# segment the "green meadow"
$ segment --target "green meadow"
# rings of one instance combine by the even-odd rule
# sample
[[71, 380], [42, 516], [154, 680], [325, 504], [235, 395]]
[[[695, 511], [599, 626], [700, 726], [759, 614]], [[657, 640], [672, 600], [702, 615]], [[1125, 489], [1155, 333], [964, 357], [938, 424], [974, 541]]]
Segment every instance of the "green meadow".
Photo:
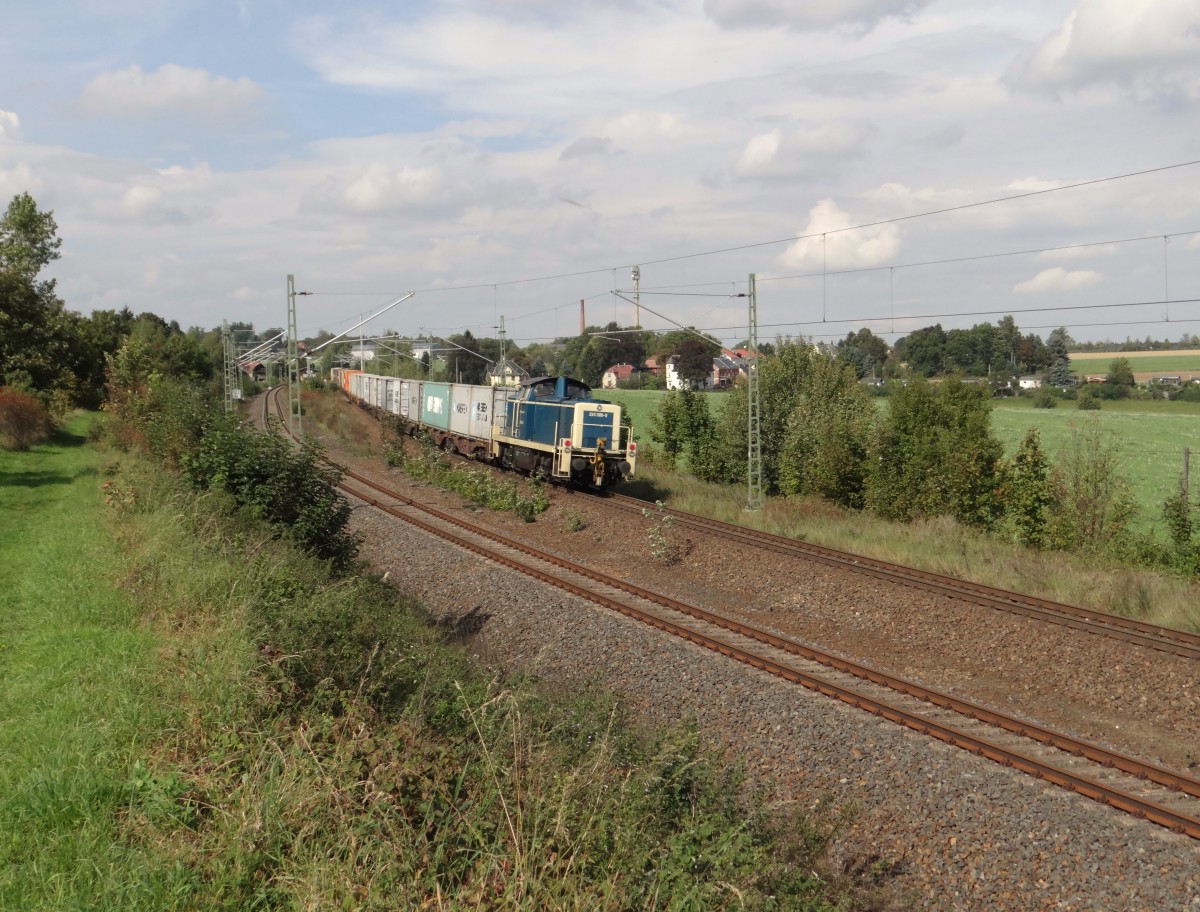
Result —
[[1094, 421], [1118, 441], [1123, 473], [1141, 509], [1140, 522], [1143, 527], [1159, 523], [1162, 502], [1179, 486], [1182, 469], [1182, 449], [1187, 446], [1192, 452], [1192, 491], [1200, 482], [1200, 403], [1170, 402], [1161, 400], [1104, 402], [1101, 410], [1090, 412], [1077, 410], [1075, 402], [1067, 400], [1054, 409], [1035, 409], [1030, 398], [998, 402], [992, 413], [992, 427], [1011, 456], [1029, 428], [1037, 428], [1045, 450], [1052, 455], [1058, 452], [1076, 429]]

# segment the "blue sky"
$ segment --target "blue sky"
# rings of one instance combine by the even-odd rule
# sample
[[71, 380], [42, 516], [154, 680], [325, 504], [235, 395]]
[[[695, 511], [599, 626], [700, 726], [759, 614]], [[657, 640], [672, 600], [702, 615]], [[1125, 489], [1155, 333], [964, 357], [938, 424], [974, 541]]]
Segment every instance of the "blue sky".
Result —
[[1015, 310], [1021, 326], [1068, 325], [1079, 339], [1200, 332], [1200, 255], [1200, 164], [916, 219], [921, 213], [1200, 160], [1200, 0], [1058, 0], [1002, 3], [940, 0], [579, 0], [451, 0], [441, 3], [166, 2], [53, 0], [9, 9], [0, 42], [0, 198], [28, 191], [57, 218], [65, 256], [52, 269], [69, 307], [150, 310], [188, 326], [247, 319], [264, 328], [285, 323], [285, 275], [318, 294], [301, 299], [300, 331], [339, 330], [411, 289], [418, 293], [371, 328], [493, 334], [500, 315], [519, 342], [574, 333], [583, 298], [589, 323], [632, 320], [630, 265], [641, 265], [645, 326], [695, 323], [733, 342], [745, 336], [745, 277], [757, 273], [764, 338], [779, 332], [831, 337], [865, 325], [890, 337], [921, 325], [967, 326]]

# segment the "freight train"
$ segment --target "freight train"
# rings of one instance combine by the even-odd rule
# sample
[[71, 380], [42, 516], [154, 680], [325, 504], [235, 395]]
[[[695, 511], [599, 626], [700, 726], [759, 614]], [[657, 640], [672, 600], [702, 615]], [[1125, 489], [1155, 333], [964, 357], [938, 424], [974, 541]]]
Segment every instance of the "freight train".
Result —
[[558, 481], [593, 488], [605, 488], [634, 474], [638, 449], [627, 426], [623, 426], [621, 406], [592, 397], [589, 385], [565, 376], [533, 378], [516, 387], [472, 385], [388, 377], [334, 367], [332, 377], [348, 398], [374, 414], [394, 416], [405, 433], [424, 432], [441, 448], [508, 468]]

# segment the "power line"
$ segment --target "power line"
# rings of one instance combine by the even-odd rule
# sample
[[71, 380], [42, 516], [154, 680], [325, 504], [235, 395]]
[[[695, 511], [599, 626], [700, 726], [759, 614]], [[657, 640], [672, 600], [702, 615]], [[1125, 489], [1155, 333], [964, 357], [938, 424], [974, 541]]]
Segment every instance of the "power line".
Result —
[[777, 281], [820, 277], [826, 275], [846, 275], [894, 269], [905, 269], [936, 265], [942, 265], [981, 260], [1073, 250], [1137, 242], [1154, 241], [1200, 233], [1200, 229], [1165, 234], [1158, 234], [1132, 238], [1118, 239], [987, 254], [968, 255], [959, 257], [885, 265], [772, 277], [761, 281]]
[[[1180, 169], [1200, 164], [1196, 160], [1020, 193], [844, 227], [692, 253], [663, 258], [637, 261], [641, 267], [753, 249], [887, 225], [1023, 199]], [[416, 290], [421, 294], [484, 289], [572, 278], [631, 268], [634, 263], [629, 263], [542, 276], [462, 285], [443, 286]], [[331, 291], [310, 292], [319, 295], [393, 295], [397, 292]]]

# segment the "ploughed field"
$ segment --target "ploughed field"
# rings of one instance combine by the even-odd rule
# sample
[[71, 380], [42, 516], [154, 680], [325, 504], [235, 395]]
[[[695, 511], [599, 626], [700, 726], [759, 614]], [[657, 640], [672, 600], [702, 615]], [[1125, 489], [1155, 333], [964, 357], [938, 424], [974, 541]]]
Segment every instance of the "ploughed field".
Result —
[[[356, 511], [356, 526], [368, 537], [363, 552], [396, 583], [422, 598], [442, 624], [470, 636], [476, 653], [504, 669], [532, 671], [564, 687], [595, 682], [624, 694], [629, 706], [656, 721], [696, 716], [705, 739], [730, 748], [754, 777], [773, 777], [782, 799], [812, 801], [823, 795], [862, 808], [850, 830], [856, 845], [906, 863], [910, 885], [931, 898], [972, 897], [994, 909], [1050, 907], [1083, 889], [1091, 902], [1143, 896], [1147, 908], [1182, 908], [1181, 898], [1200, 896], [1200, 846], [957, 750], [942, 746], [654, 632], [526, 579], [362, 508]], [[858, 574], [692, 532], [675, 536], [682, 558], [668, 567], [652, 555], [650, 536], [661, 519], [633, 517], [592, 496], [554, 489], [551, 508], [532, 523], [466, 506], [458, 496], [409, 481], [402, 471], [347, 452], [338, 441], [325, 440], [333, 457], [398, 490], [453, 510], [470, 510], [474, 521], [626, 579], [1064, 731], [1195, 774], [1200, 736], [1200, 662], [888, 584]], [[347, 405], [356, 441], [379, 438], [375, 422]]]

